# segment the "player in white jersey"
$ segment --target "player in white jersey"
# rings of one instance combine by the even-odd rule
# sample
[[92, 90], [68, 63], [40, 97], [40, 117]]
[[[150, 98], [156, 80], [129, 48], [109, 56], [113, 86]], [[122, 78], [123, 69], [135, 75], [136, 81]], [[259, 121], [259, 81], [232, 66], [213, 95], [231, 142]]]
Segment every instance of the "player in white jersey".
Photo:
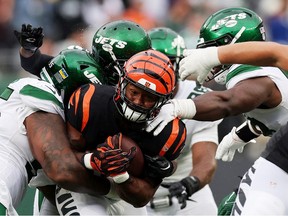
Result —
[[[228, 91], [232, 89], [239, 90], [234, 92], [234, 99], [238, 99], [240, 96], [244, 96], [243, 104], [239, 103], [238, 106], [230, 107], [237, 110], [227, 110], [228, 115], [235, 113], [242, 107], [243, 112], [254, 111], [247, 114], [252, 121], [244, 127], [239, 127], [235, 132], [235, 128], [222, 141], [224, 148], [220, 149], [219, 156], [223, 160], [231, 161], [237, 148], [242, 150], [247, 141], [261, 133], [268, 135], [272, 134], [287, 122], [287, 94], [284, 88], [287, 84], [287, 78], [280, 70], [269, 67], [253, 67], [246, 65], [233, 65], [227, 73], [223, 77], [224, 81], [228, 81]], [[248, 214], [268, 214], [272, 215], [279, 214], [287, 214], [288, 205], [282, 195], [286, 188], [285, 182], [287, 178], [287, 158], [285, 140], [287, 133], [287, 126], [276, 133], [270, 141], [261, 156], [247, 173], [241, 182], [235, 207], [234, 206], [233, 215]], [[278, 50], [282, 55], [280, 58], [276, 53], [275, 47], [281, 48], [281, 46], [257, 42], [249, 43], [245, 45], [237, 44], [221, 48], [211, 47], [189, 51], [188, 56], [180, 62], [180, 75], [182, 79], [189, 77], [194, 79], [197, 78], [199, 82], [203, 83], [210, 69], [214, 72], [216, 67], [222, 64], [245, 63], [260, 65], [268, 65], [275, 66], [282, 65], [283, 68], [287, 68], [283, 61], [285, 59], [283, 51]], [[220, 13], [213, 14], [212, 18], [210, 17], [203, 29], [203, 35], [209, 28], [209, 21], [214, 22], [215, 26], [227, 23], [234, 24], [230, 26], [226, 25], [215, 29], [215, 35], [218, 32], [223, 34], [223, 29], [228, 32], [240, 23], [239, 17], [246, 13], [240, 13], [234, 10], [230, 14], [228, 8]], [[237, 28], [234, 42], [238, 40], [240, 42], [249, 41], [249, 34], [244, 33], [248, 30], [247, 26], [254, 22], [242, 22], [243, 25]], [[178, 115], [191, 118], [194, 116], [195, 112], [189, 113], [189, 108], [191, 109], [196, 104], [197, 112], [199, 107], [196, 102], [182, 110], [178, 111]], [[264, 30], [261, 26], [262, 20], [253, 28], [248, 28], [251, 30], [250, 34], [255, 40], [257, 35], [263, 35]], [[208, 45], [214, 46], [225, 45], [220, 43], [225, 41], [225, 34], [217, 40], [217, 35], [213, 40], [204, 42]], [[249, 11], [250, 17], [255, 18], [255, 13]], [[229, 43], [230, 35], [226, 35], [227, 43]], [[258, 47], [258, 50], [253, 51], [254, 45]], [[272, 122], [267, 122], [265, 118], [269, 118]], [[222, 99], [231, 100], [232, 98], [226, 97]], [[259, 104], [262, 100], [266, 100], [265, 103]], [[262, 43], [264, 51], [260, 51]], [[222, 19], [218, 16], [223, 12]], [[256, 74], [255, 78], [249, 74]], [[223, 19], [225, 22], [216, 22]], [[235, 21], [232, 17], [238, 17]], [[264, 125], [261, 120], [267, 124], [268, 125]], [[269, 50], [269, 46], [274, 51]], [[166, 112], [171, 114], [171, 110]], [[270, 114], [275, 117], [270, 118]], [[250, 79], [244, 79], [245, 76]], [[212, 36], [214, 32], [210, 32]]]
[[[171, 104], [167, 105], [162, 108], [160, 113], [148, 127], [148, 131], [157, 126], [156, 133], [162, 129], [160, 128], [176, 116], [192, 119], [201, 120], [214, 120], [228, 116], [237, 115], [243, 113], [247, 120], [237, 128], [233, 128], [230, 134], [224, 137], [217, 149], [216, 157], [225, 161], [232, 160], [235, 152], [238, 148], [241, 151], [248, 142], [261, 134], [270, 136], [284, 124], [285, 124], [288, 118], [287, 112], [288, 100], [285, 88], [288, 83], [287, 79], [280, 69], [271, 67], [261, 67], [246, 65], [221, 65], [214, 68], [207, 80], [212, 79], [221, 84], [226, 84], [227, 91], [213, 91], [191, 100], [171, 100]], [[265, 33], [261, 18], [254, 12], [245, 8], [228, 8], [219, 11], [210, 16], [204, 23], [200, 31], [200, 35], [198, 47], [200, 52], [202, 47], [211, 46], [217, 46], [224, 45], [233, 41], [237, 43], [251, 40], [265, 40]], [[180, 61], [179, 77], [186, 78], [182, 75], [189, 72], [188, 60], [193, 66], [193, 57], [188, 56]], [[194, 52], [188, 49], [186, 53]], [[234, 24], [228, 26], [226, 22]], [[217, 48], [212, 47], [212, 51]]]
[[[63, 187], [73, 191], [90, 193], [92, 195], [104, 195], [108, 193], [110, 188], [110, 182], [105, 178], [93, 176], [89, 174], [79, 161], [83, 153], [75, 154], [71, 148], [67, 135], [64, 119], [64, 105], [60, 95], [61, 89], [66, 90], [66, 94], [62, 94], [64, 98], [69, 96], [75, 88], [79, 85], [90, 82], [90, 78], [85, 76], [88, 74], [93, 74], [98, 77], [99, 83], [102, 76], [97, 66], [92, 58], [87, 55], [87, 51], [80, 49], [69, 49], [63, 51], [49, 63], [49, 67], [51, 71], [55, 72], [54, 76], [49, 78], [45, 72], [48, 70], [44, 69], [42, 78], [55, 83], [53, 84], [33, 78], [26, 78], [20, 79], [12, 83], [4, 90], [0, 96], [0, 156], [1, 167], [0, 182], [0, 214], [17, 215], [15, 208], [22, 199], [31, 176], [29, 174], [35, 175], [38, 167], [34, 166], [34, 160], [37, 159], [46, 175], [53, 181], [41, 182], [35, 186], [42, 186], [41, 183], [50, 184], [53, 182]], [[99, 181], [100, 186], [94, 183]], [[71, 82], [77, 78], [77, 82]], [[69, 61], [69, 66], [65, 64]], [[77, 177], [81, 174], [81, 178]]]
[[[33, 162], [34, 158], [30, 148], [26, 133], [26, 129], [24, 123], [26, 117], [38, 111], [57, 114], [63, 119], [64, 117], [64, 111], [61, 97], [55, 92], [55, 88], [47, 82], [29, 78], [25, 78], [10, 84], [0, 96], [0, 147], [0, 164], [1, 168], [0, 179], [0, 202], [7, 210], [7, 215], [18, 215], [13, 207], [18, 205], [23, 197], [28, 183], [28, 177], [25, 166], [28, 162], [28, 167]], [[5, 210], [3, 208], [0, 212], [5, 214]]]
[[[165, 178], [162, 184], [157, 191], [147, 208], [149, 215], [189, 215], [193, 214], [198, 215], [217, 215], [217, 206], [211, 190], [209, 186], [216, 169], [216, 165], [215, 154], [218, 142], [218, 125], [221, 121], [209, 122], [190, 120], [183, 120], [186, 126], [187, 131], [186, 144], [181, 154], [177, 160], [177, 170], [172, 176]], [[171, 29], [164, 27], [161, 27], [148, 30], [151, 40], [153, 49], [160, 51], [167, 55], [174, 64], [175, 71], [178, 71], [178, 64], [183, 55], [183, 50], [186, 48], [184, 40], [181, 36]], [[185, 99], [190, 98], [194, 98], [211, 90], [207, 88], [197, 85], [195, 81], [178, 81], [174, 98]]]

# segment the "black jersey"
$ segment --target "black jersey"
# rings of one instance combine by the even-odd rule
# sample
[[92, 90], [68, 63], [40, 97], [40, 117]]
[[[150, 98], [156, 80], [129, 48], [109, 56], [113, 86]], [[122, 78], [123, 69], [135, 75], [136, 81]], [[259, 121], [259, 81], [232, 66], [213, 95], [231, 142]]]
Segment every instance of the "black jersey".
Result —
[[66, 113], [67, 121], [75, 128], [82, 133], [82, 135], [86, 142], [86, 149], [94, 149], [99, 144], [104, 142], [107, 137], [121, 132], [134, 140], [140, 147], [143, 153], [151, 156], [160, 155], [172, 160], [178, 157], [185, 143], [186, 135], [186, 130], [185, 125], [181, 120], [176, 119], [168, 124], [159, 135], [155, 136], [151, 133], [147, 133], [144, 129], [146, 124], [132, 122], [125, 119], [119, 112], [114, 101], [115, 87], [105, 85], [91, 84], [82, 86], [74, 92], [70, 99], [67, 112]]
[[275, 133], [273, 135], [269, 141], [268, 142], [265, 149], [261, 155], [263, 157], [270, 161], [288, 173], [288, 122], [286, 125], [282, 127]]

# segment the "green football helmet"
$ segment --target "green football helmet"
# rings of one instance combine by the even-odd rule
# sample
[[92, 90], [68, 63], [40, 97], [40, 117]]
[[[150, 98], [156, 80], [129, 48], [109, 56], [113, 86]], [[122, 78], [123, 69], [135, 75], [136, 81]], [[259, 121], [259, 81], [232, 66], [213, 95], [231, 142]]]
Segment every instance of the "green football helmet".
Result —
[[152, 48], [165, 54], [168, 56], [174, 67], [174, 69], [178, 77], [179, 63], [180, 61], [183, 57], [183, 52], [186, 47], [185, 43], [184, 38], [171, 29], [166, 27], [157, 27], [159, 28], [154, 28], [148, 31], [148, 33], [151, 39]]
[[61, 95], [64, 100], [64, 104], [68, 104], [67, 103], [72, 93], [79, 87], [84, 84], [93, 83], [106, 84], [107, 80], [104, 75], [104, 73], [99, 66], [89, 51], [86, 50], [78, 46], [71, 46], [61, 52], [49, 62], [49, 64], [43, 68], [40, 74], [41, 79], [45, 80], [54, 85]]
[[138, 24], [131, 21], [123, 20], [116, 20], [108, 23], [99, 28], [94, 35], [92, 45], [92, 53], [95, 59], [105, 68], [105, 73], [109, 72], [108, 74], [109, 80], [109, 84], [114, 85], [118, 83], [119, 79], [119, 73], [122, 74], [122, 69], [118, 70], [123, 66], [125, 61], [135, 54], [139, 52], [144, 50], [151, 49], [151, 42], [150, 38], [145, 30], [140, 26]]
[[[208, 17], [200, 29], [200, 33], [198, 41], [197, 48], [202, 48], [214, 46], [220, 46], [224, 45], [249, 41], [266, 41], [266, 35], [262, 19], [254, 12], [248, 9], [244, 8], [227, 8], [219, 11], [215, 13]], [[214, 69], [206, 81], [213, 79], [221, 73], [229, 68], [232, 65], [224, 65]]]

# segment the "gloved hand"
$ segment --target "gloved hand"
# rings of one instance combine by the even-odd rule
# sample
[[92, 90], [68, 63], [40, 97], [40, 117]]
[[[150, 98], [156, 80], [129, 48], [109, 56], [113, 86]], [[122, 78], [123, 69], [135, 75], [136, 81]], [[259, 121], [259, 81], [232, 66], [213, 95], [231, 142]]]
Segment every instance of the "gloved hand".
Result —
[[20, 44], [24, 49], [33, 53], [36, 52], [37, 49], [42, 46], [44, 36], [42, 27], [34, 28], [29, 24], [28, 25], [24, 24], [22, 26], [21, 32], [19, 32], [16, 30], [14, 30], [14, 33], [16, 37]]
[[212, 68], [216, 66], [221, 65], [218, 55], [217, 47], [210, 47], [206, 48], [196, 49], [185, 50], [182, 55], [187, 56], [179, 62], [179, 71], [180, 79], [183, 80], [188, 79], [197, 80], [200, 84], [204, 84], [205, 79]]
[[97, 146], [96, 150], [91, 153], [88, 153], [83, 156], [82, 161], [83, 165], [88, 169], [91, 169], [102, 175], [109, 176], [113, 178], [121, 175], [125, 175], [128, 180], [129, 176], [126, 171], [131, 161], [134, 157], [136, 152], [136, 147], [131, 148], [128, 153], [123, 151], [119, 147], [119, 143], [121, 143], [122, 135], [118, 134], [113, 136], [109, 136], [105, 142]]
[[174, 164], [170, 161], [168, 160], [164, 157], [160, 156], [156, 156], [152, 157], [147, 155], [144, 155], [145, 163], [145, 171], [147, 176], [154, 178], [159, 178], [163, 179], [164, 178], [172, 175], [174, 171]]
[[[220, 143], [217, 148], [215, 158], [218, 159], [222, 159], [222, 161], [232, 161], [235, 154], [236, 150], [240, 153], [242, 153], [244, 149], [244, 146], [249, 143], [249, 142], [245, 142], [239, 138], [239, 137], [236, 133], [236, 127], [233, 127], [230, 133], [225, 136]], [[250, 142], [252, 142], [254, 143], [256, 142], [253, 138]]]
[[236, 199], [237, 195], [237, 190], [234, 191], [222, 199], [222, 200], [219, 205], [218, 210], [218, 214], [216, 215], [222, 216], [226, 216], [231, 215], [232, 209]]
[[189, 176], [177, 182], [167, 183], [164, 182], [160, 185], [168, 189], [170, 194], [173, 198], [173, 196], [177, 197], [179, 204], [182, 204], [180, 208], [182, 209], [186, 207], [187, 203], [187, 200], [191, 200], [188, 198], [194, 193], [200, 189], [200, 182], [198, 178], [194, 176]]
[[146, 130], [148, 132], [150, 132], [155, 129], [153, 133], [154, 136], [157, 136], [164, 128], [168, 123], [177, 117], [181, 118], [185, 118], [192, 119], [196, 113], [196, 108], [194, 103], [193, 100], [189, 99], [172, 99], [166, 104], [162, 106], [158, 115], [147, 125]]

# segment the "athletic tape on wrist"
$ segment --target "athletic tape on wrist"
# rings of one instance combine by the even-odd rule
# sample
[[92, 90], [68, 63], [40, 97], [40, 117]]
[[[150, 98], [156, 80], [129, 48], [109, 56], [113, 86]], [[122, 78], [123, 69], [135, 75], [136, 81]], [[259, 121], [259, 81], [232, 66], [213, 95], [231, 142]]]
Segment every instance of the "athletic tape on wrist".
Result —
[[91, 169], [92, 170], [93, 169], [91, 165], [91, 159], [92, 153], [88, 153], [84, 155], [82, 159], [84, 160], [82, 160], [84, 165], [87, 169]]
[[129, 172], [125, 172], [125, 173], [112, 177], [113, 181], [118, 184], [126, 182], [130, 177], [128, 173]]
[[115, 184], [112, 178], [108, 177], [107, 179], [109, 180], [110, 184], [110, 188], [109, 192], [104, 196], [108, 198], [110, 199], [117, 200], [121, 199], [120, 198], [119, 195], [117, 193], [115, 186]]
[[171, 100], [172, 103], [174, 103], [176, 114], [179, 118], [187, 119], [191, 119], [195, 116], [196, 112], [196, 107], [194, 101], [190, 99], [178, 99], [176, 100]]

